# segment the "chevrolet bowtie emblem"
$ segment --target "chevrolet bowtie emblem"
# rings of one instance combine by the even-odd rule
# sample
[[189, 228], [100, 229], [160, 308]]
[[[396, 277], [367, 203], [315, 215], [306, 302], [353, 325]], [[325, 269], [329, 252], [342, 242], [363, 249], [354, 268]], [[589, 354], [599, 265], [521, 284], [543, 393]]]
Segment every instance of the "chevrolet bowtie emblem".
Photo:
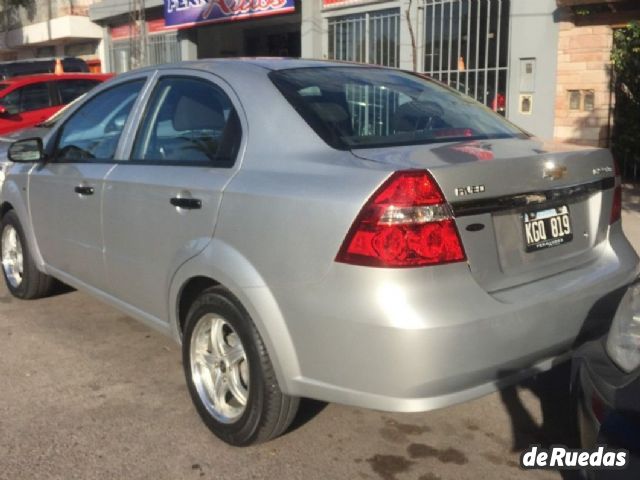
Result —
[[564, 166], [559, 166], [552, 162], [548, 162], [544, 164], [543, 174], [543, 178], [553, 180], [558, 180], [564, 177], [567, 173], [567, 168]]
[[524, 196], [524, 199], [527, 205], [531, 204], [542, 203], [546, 201], [547, 199], [546, 195], [540, 194], [529, 194]]

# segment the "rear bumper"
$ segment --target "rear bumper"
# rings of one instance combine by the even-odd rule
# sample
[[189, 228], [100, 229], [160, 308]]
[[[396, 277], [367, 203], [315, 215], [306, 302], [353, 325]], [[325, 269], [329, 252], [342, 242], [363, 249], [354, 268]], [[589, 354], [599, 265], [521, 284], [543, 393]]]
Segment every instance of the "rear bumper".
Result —
[[557, 361], [564, 359], [575, 346], [606, 331], [625, 286], [637, 276], [637, 256], [623, 235], [616, 235], [615, 247], [609, 244], [598, 261], [574, 270], [492, 295], [480, 288], [464, 263], [421, 269], [376, 269], [334, 264], [322, 284], [272, 289], [286, 323], [295, 348], [301, 376], [286, 379], [284, 388], [290, 394], [387, 411], [425, 411], [450, 405], [478, 397], [550, 367]]

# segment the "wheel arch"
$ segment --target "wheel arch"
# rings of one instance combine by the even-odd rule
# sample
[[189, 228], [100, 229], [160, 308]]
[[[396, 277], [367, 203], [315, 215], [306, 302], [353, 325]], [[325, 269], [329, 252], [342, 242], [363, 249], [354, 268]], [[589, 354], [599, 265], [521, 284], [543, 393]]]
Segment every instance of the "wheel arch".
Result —
[[199, 295], [208, 288], [221, 285], [221, 284], [212, 278], [205, 276], [196, 276], [187, 280], [184, 285], [180, 288], [176, 305], [177, 309], [176, 313], [179, 332], [181, 337], [183, 333], [187, 315], [190, 307]]
[[34, 234], [26, 197], [26, 186], [21, 187], [12, 177], [7, 178], [2, 186], [2, 202], [0, 206], [0, 219], [10, 211], [14, 211], [19, 220], [25, 236], [30, 253], [38, 270], [47, 274], [45, 263], [41, 254], [37, 240]]
[[9, 202], [8, 201], [4, 201], [0, 206], [0, 218], [3, 218], [9, 211], [14, 209], [13, 205]]
[[203, 252], [183, 264], [174, 275], [169, 292], [169, 314], [170, 328], [175, 339], [181, 343], [182, 331], [189, 306], [202, 291], [212, 286], [220, 286], [228, 290], [240, 303], [252, 319], [269, 353], [280, 387], [284, 393], [293, 394], [293, 380], [301, 374], [296, 351], [288, 328], [275, 298], [260, 275], [245, 257], [228, 244], [214, 239]]

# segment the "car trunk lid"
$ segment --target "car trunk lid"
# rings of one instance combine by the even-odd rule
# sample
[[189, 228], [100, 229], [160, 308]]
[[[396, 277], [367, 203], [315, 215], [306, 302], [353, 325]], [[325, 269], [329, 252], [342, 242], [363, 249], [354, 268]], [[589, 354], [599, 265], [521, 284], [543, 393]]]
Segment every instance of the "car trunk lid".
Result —
[[480, 285], [491, 293], [562, 272], [594, 260], [600, 255], [607, 235], [615, 180], [611, 155], [605, 150], [547, 143], [531, 139], [500, 139], [491, 140], [354, 150], [356, 156], [394, 165], [398, 168], [426, 168], [431, 172], [452, 207], [467, 256], [470, 270]]

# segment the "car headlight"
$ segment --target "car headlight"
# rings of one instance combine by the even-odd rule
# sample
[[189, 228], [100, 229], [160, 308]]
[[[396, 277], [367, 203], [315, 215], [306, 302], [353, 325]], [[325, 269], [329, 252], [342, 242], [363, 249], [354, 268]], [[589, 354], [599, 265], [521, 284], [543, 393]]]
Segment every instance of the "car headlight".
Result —
[[623, 297], [615, 315], [608, 337], [606, 347], [608, 353], [611, 359], [623, 370], [628, 373], [640, 367], [640, 284], [636, 283], [629, 288]]

